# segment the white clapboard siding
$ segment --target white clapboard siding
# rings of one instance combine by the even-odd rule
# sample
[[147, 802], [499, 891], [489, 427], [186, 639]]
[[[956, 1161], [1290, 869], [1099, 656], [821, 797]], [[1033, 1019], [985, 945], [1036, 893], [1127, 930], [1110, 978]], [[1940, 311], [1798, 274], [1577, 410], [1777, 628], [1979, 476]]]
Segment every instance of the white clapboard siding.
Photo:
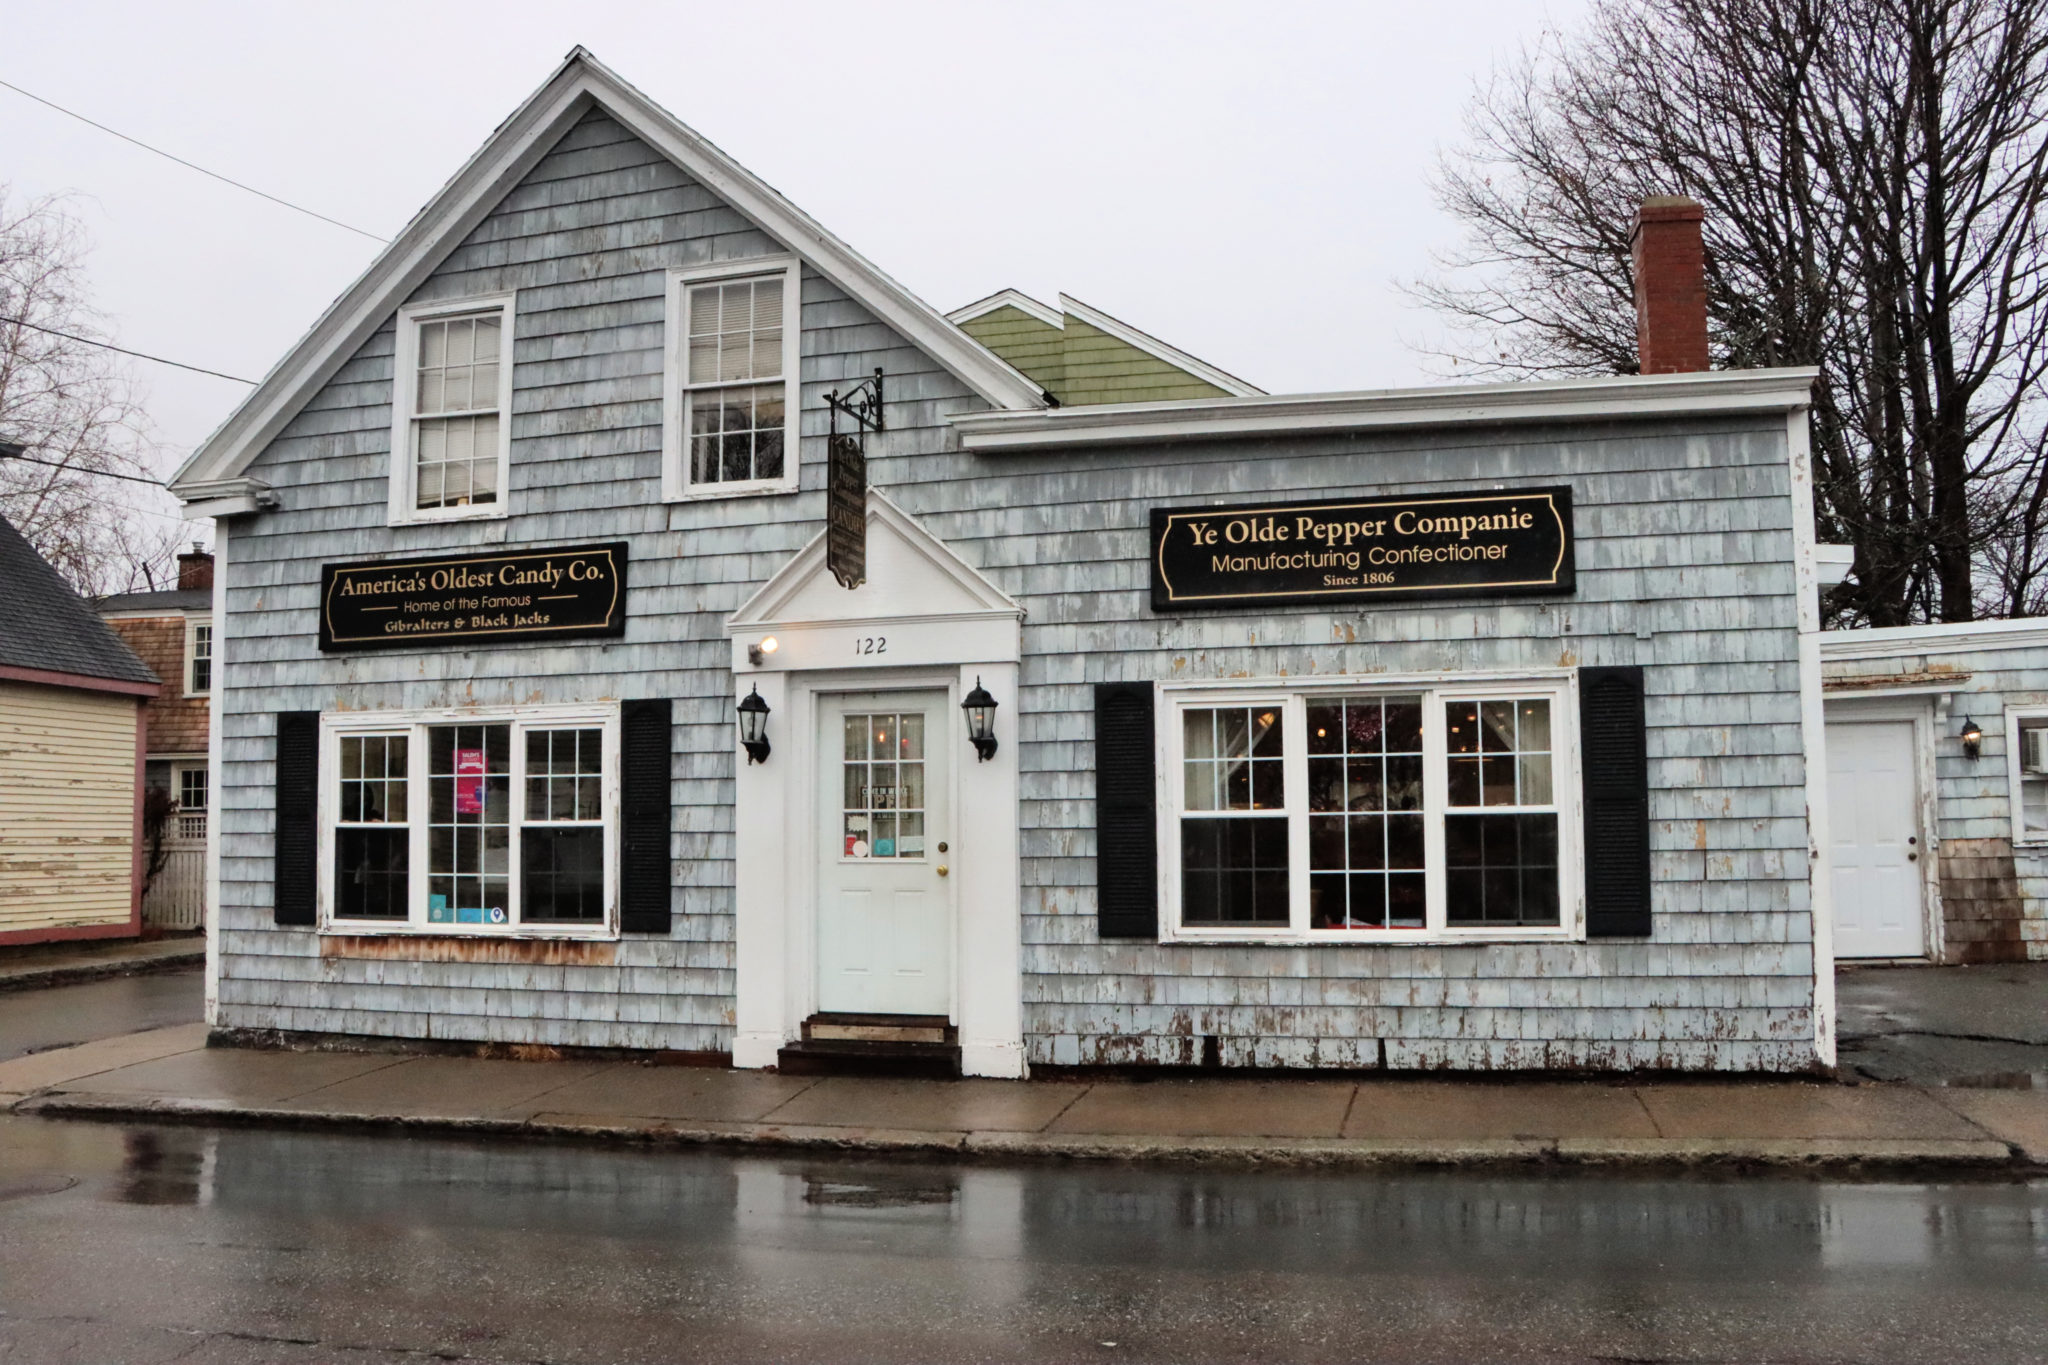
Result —
[[[250, 471], [279, 489], [282, 510], [228, 524], [231, 604], [223, 690], [221, 1023], [236, 1026], [629, 1047], [729, 1049], [733, 1006], [733, 684], [722, 620], [823, 525], [825, 391], [886, 369], [890, 428], [870, 443], [871, 481], [1027, 608], [1019, 696], [1002, 700], [1022, 773], [1025, 1044], [1034, 1063], [1181, 1062], [1213, 1035], [1227, 1064], [1801, 1068], [1813, 1059], [1812, 974], [1787, 444], [1782, 419], [1306, 436], [982, 458], [958, 453], [942, 419], [983, 404], [824, 278], [804, 271], [800, 493], [666, 506], [660, 502], [661, 339], [666, 268], [781, 251], [774, 241], [598, 112], [561, 142], [420, 289], [421, 300], [518, 289], [508, 518], [394, 530], [386, 517], [393, 334], [389, 324], [362, 346]], [[1637, 663], [1648, 669], [1657, 932], [1649, 943], [1323, 948], [1102, 943], [1095, 932], [1093, 682]], [[619, 944], [617, 965], [533, 966], [322, 959], [314, 933], [271, 926], [272, 741], [277, 710], [575, 701], [604, 697], [674, 698], [674, 928], [669, 940]], [[1414, 493], [1502, 484], [1573, 486], [1581, 583], [1574, 599], [1157, 617], [1146, 604], [1147, 511], [1154, 505], [1252, 497]], [[321, 657], [314, 642], [320, 564], [375, 555], [621, 539], [631, 546], [629, 621], [618, 642]]]
[[0, 934], [123, 923], [130, 919], [132, 907], [138, 705], [131, 696], [0, 681]]

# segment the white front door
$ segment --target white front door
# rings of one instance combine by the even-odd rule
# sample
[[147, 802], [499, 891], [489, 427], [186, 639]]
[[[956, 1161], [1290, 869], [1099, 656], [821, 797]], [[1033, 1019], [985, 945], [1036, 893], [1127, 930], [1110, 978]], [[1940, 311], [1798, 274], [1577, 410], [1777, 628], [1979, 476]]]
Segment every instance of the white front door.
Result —
[[952, 1012], [953, 922], [948, 844], [954, 837], [946, 759], [952, 735], [945, 692], [831, 694], [820, 698], [818, 850], [818, 1008], [824, 1012], [949, 1016]]
[[1908, 721], [1830, 722], [1827, 732], [1836, 957], [1841, 958], [1898, 958], [1923, 956], [1926, 951], [1919, 857], [1924, 849], [1918, 825], [1912, 723]]

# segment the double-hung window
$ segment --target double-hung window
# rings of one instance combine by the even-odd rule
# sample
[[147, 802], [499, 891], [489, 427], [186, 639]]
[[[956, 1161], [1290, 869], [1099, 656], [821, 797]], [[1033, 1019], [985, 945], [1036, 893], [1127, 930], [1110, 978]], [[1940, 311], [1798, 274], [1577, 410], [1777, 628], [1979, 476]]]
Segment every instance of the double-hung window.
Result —
[[212, 639], [212, 627], [209, 620], [188, 620], [186, 648], [186, 696], [206, 696], [211, 690], [213, 658]]
[[1579, 932], [1575, 868], [1576, 780], [1568, 685], [1558, 678], [1492, 682], [1168, 690], [1168, 723], [1162, 727], [1162, 869], [1171, 938], [1385, 941], [1564, 937]]
[[604, 935], [616, 930], [617, 720], [614, 708], [535, 708], [507, 715], [341, 713], [325, 718], [323, 876], [326, 925], [341, 931], [526, 932], [558, 936]]
[[510, 295], [410, 306], [399, 311], [395, 362], [391, 519], [396, 522], [504, 515], [508, 482], [514, 298]]
[[678, 270], [670, 275], [664, 491], [672, 498], [787, 491], [796, 488], [798, 459], [799, 273], [794, 259], [777, 257]]
[[2013, 843], [2038, 845], [2048, 843], [2048, 710], [2011, 710], [2006, 713], [2006, 733]]

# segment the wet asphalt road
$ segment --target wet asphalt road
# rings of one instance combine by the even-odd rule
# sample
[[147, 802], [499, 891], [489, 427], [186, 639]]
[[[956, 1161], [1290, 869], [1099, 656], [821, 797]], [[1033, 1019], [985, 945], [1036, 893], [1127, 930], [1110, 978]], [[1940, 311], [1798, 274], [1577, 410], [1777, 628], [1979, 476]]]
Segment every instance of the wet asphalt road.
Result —
[[67, 985], [0, 991], [0, 1061], [39, 1051], [145, 1030], [199, 1021], [203, 1016], [204, 974], [199, 966]]
[[1077, 1165], [1006, 1168], [606, 1150], [234, 1129], [139, 1128], [0, 1117], [0, 1362], [312, 1362], [1037, 1361], [2019, 1361], [2048, 1359], [2048, 1183], [1861, 1184], [1805, 1180], [1510, 1174], [1313, 1174]]

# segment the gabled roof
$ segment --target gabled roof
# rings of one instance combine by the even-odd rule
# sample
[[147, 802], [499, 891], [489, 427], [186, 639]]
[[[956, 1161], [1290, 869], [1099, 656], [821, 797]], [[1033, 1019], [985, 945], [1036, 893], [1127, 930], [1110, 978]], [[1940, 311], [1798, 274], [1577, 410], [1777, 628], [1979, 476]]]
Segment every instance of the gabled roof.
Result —
[[[1059, 332], [1067, 332], [1069, 321], [1080, 321], [1119, 342], [1219, 391], [1226, 397], [1264, 397], [1267, 392], [1205, 361], [1161, 340], [1064, 292], [1056, 309], [1015, 289], [1003, 289], [945, 314], [947, 320], [965, 325], [1002, 309], [1013, 309]], [[977, 338], [1015, 363], [1017, 357], [1006, 354], [995, 334], [977, 328]], [[1054, 397], [1063, 397], [1056, 388]]]
[[0, 669], [104, 679], [130, 684], [155, 685], [159, 679], [4, 517], [0, 519], [0, 620]]
[[778, 192], [630, 85], [579, 45], [541, 87], [514, 112], [180, 469], [171, 482], [173, 490], [189, 501], [225, 498], [258, 455], [343, 364], [581, 117], [599, 107], [841, 288], [997, 409], [1035, 409], [1044, 402], [1036, 385], [825, 229]]
[[866, 501], [866, 539], [867, 581], [850, 592], [832, 580], [827, 567], [827, 534], [821, 531], [747, 599], [726, 621], [729, 636], [769, 625], [787, 629], [793, 624], [882, 620], [910, 616], [964, 620], [985, 617], [1021, 619], [1025, 609], [883, 495], [870, 489]]

